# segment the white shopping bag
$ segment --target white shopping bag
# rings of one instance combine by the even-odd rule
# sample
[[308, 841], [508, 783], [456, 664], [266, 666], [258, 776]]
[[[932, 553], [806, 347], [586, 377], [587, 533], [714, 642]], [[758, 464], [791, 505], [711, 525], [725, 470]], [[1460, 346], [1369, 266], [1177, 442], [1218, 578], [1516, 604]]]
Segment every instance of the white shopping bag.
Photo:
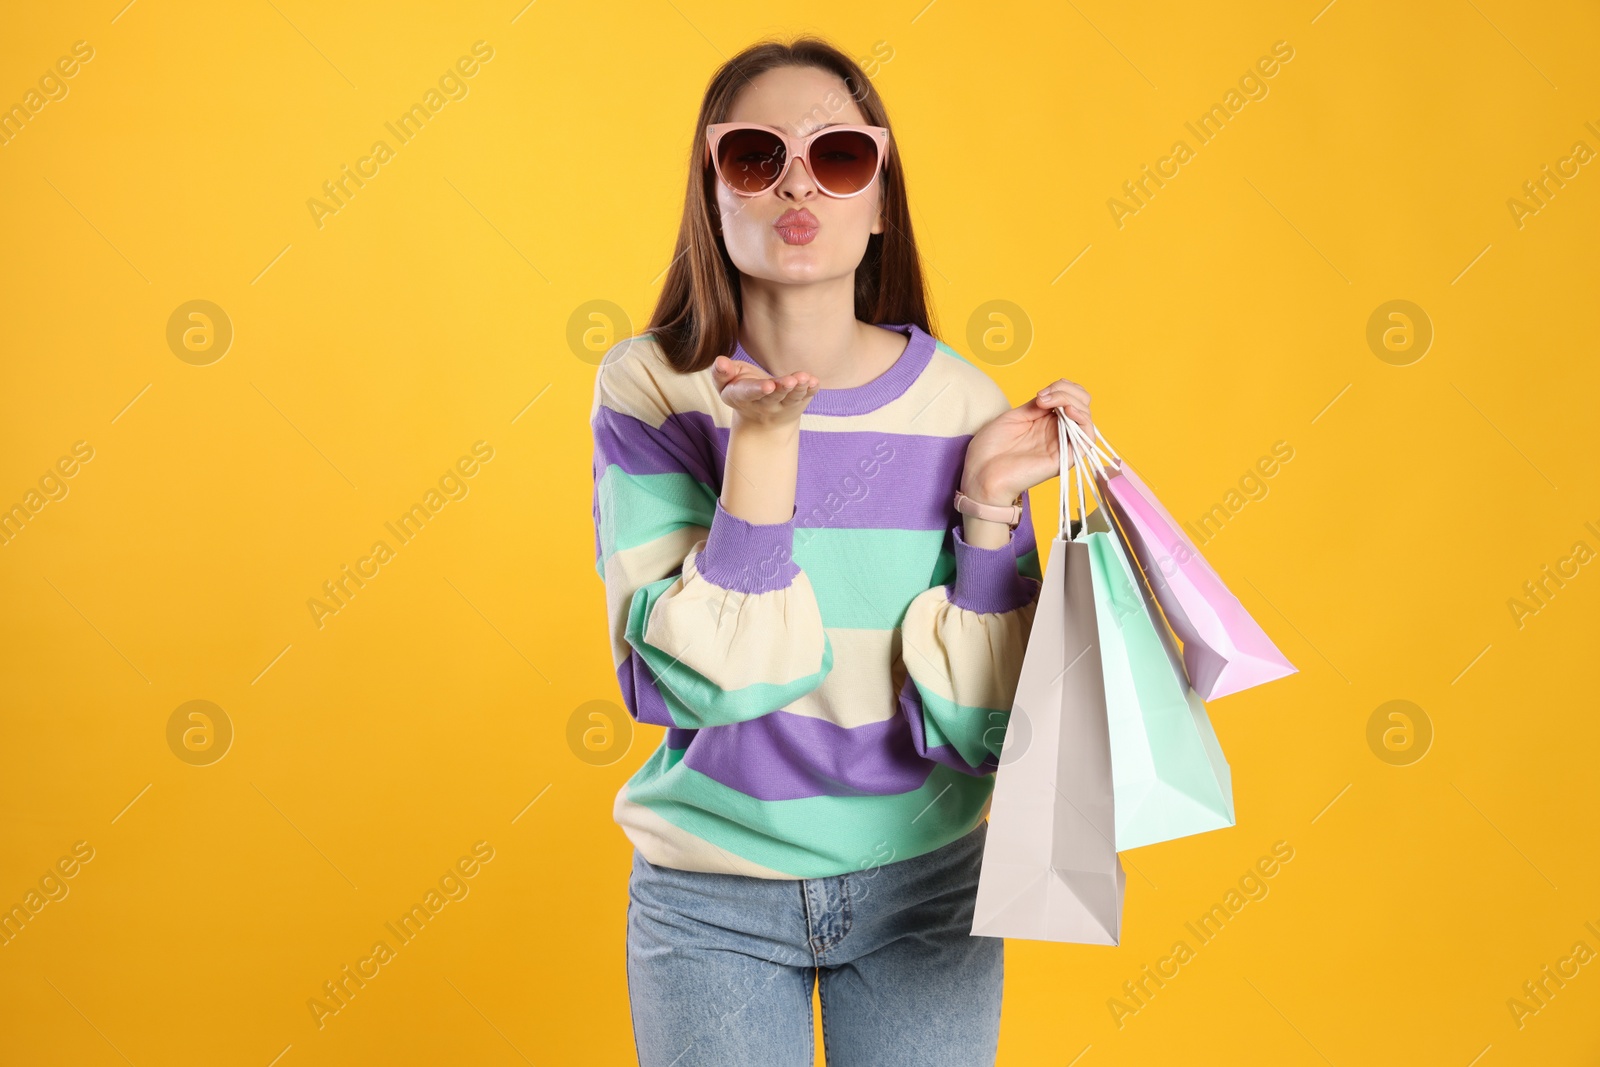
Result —
[[1062, 464], [1060, 526], [1050, 552], [996, 776], [971, 934], [1076, 943], [1118, 945], [1126, 876], [1116, 852], [1112, 772], [1108, 726], [1087, 532], [1109, 529], [1099, 509], [1083, 524], [1070, 521], [1066, 474], [1073, 454], [1066, 429], [1060, 426]]

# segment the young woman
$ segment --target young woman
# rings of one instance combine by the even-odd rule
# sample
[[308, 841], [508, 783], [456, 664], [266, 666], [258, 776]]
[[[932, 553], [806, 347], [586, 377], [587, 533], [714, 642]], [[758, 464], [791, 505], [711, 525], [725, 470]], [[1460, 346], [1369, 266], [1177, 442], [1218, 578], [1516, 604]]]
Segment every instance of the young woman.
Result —
[[830, 1067], [993, 1063], [998, 1037], [1004, 941], [970, 934], [989, 800], [1041, 579], [1027, 490], [1060, 473], [1056, 408], [1090, 430], [1089, 394], [1063, 379], [1014, 409], [992, 379], [932, 334], [900, 158], [884, 105], [859, 66], [825, 42], [806, 37], [791, 44], [761, 43], [727, 62], [710, 81], [696, 125], [687, 195], [676, 251], [647, 333], [616, 344], [599, 368], [593, 412], [597, 568], [605, 582], [613, 652], [624, 701], [635, 720], [667, 728], [661, 746], [617, 794], [614, 816], [634, 846], [627, 924], [627, 975], [638, 1057], [643, 1067], [783, 1067], [813, 1064], [812, 989], [818, 987]]

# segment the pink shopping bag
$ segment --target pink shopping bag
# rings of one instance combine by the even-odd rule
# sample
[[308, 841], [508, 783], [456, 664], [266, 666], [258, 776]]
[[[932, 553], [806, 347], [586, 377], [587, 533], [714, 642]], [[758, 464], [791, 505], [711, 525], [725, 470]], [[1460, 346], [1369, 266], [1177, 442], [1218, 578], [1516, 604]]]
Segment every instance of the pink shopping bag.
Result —
[[1152, 492], [1096, 428], [1098, 440], [1108, 453], [1096, 478], [1137, 559], [1172, 630], [1182, 642], [1182, 657], [1191, 684], [1201, 699], [1207, 701], [1288, 676], [1297, 671], [1228, 588]]

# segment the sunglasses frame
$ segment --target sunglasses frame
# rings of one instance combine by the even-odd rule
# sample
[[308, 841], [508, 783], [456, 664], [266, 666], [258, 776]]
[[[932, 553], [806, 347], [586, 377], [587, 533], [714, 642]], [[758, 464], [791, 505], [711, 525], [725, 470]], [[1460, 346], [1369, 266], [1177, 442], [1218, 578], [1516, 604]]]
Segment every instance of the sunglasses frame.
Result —
[[[793, 135], [780, 128], [752, 122], [724, 122], [710, 124], [706, 128], [707, 164], [713, 168], [717, 176], [731, 191], [746, 198], [759, 196], [772, 191], [781, 184], [795, 160], [799, 159], [816, 187], [827, 196], [840, 199], [854, 197], [870, 190], [884, 169], [889, 138], [889, 130], [883, 126], [837, 124], [820, 127], [803, 136]], [[818, 180], [808, 158], [812, 143], [821, 135], [841, 132], [860, 132], [871, 136], [877, 144], [877, 160], [872, 178], [858, 191], [851, 193], [834, 193]], [[780, 138], [785, 148], [785, 160], [782, 170], [766, 188], [755, 192], [746, 192], [731, 184], [722, 173], [716, 150], [724, 135], [741, 129], [757, 129], [769, 132]]]

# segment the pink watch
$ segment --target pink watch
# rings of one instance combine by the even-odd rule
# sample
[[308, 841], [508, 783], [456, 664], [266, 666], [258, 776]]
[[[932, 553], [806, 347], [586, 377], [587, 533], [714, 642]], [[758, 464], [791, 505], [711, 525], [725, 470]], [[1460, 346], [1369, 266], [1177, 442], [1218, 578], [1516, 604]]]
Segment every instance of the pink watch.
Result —
[[1020, 493], [1012, 505], [1002, 506], [985, 504], [968, 497], [958, 489], [954, 498], [954, 508], [961, 513], [983, 519], [1004, 523], [1014, 530], [1020, 523], [1022, 516], [1022, 497]]

